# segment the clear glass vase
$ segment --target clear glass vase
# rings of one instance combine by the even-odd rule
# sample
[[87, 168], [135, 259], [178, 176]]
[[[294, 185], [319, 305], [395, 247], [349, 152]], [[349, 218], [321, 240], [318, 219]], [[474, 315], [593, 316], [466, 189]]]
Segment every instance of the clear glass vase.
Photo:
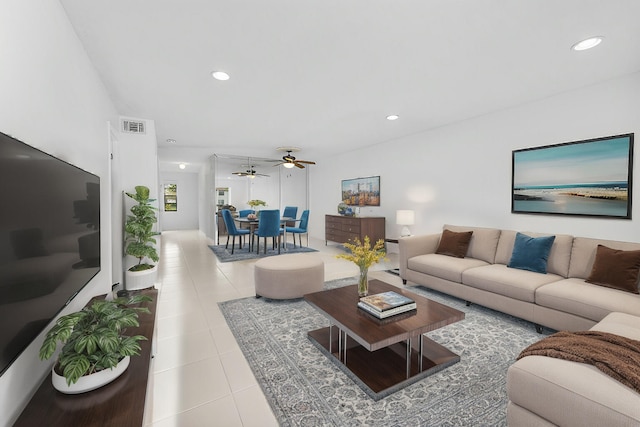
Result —
[[361, 268], [360, 271], [358, 286], [358, 294], [360, 297], [367, 296], [368, 294], [368, 269], [366, 268]]

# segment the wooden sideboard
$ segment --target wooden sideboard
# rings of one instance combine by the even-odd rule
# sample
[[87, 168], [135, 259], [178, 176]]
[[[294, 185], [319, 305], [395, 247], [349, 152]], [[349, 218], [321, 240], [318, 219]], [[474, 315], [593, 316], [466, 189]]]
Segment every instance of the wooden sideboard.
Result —
[[372, 246], [379, 239], [385, 240], [385, 217], [354, 217], [335, 215], [325, 215], [325, 242], [332, 241], [339, 243], [351, 242], [357, 238], [362, 242], [365, 236], [369, 236]]
[[154, 300], [141, 305], [148, 307], [152, 314], [139, 314], [140, 327], [129, 329], [130, 335], [144, 335], [149, 340], [140, 342], [141, 351], [139, 356], [132, 357], [128, 369], [118, 378], [111, 383], [96, 390], [81, 394], [69, 395], [58, 392], [52, 386], [50, 373], [45, 379], [13, 427], [52, 426], [67, 427], [71, 426], [122, 427], [139, 427], [143, 425], [146, 394], [152, 355], [153, 339], [158, 291], [151, 289], [140, 291]]

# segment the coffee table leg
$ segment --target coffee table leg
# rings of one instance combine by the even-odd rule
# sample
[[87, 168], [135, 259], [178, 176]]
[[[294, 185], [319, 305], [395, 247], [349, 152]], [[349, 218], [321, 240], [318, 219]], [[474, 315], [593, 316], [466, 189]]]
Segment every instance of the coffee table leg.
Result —
[[329, 354], [332, 354], [332, 322], [329, 322]]
[[343, 352], [344, 350], [343, 357], [343, 362], [346, 367], [347, 363], [347, 335], [346, 331], [344, 331], [344, 335]]
[[412, 350], [411, 345], [411, 338], [408, 338], [406, 342], [407, 351], [406, 354], [406, 378], [410, 378], [411, 368], [411, 354]]
[[420, 334], [419, 339], [419, 348], [418, 352], [419, 362], [419, 372], [422, 372], [423, 370], [423, 334]]

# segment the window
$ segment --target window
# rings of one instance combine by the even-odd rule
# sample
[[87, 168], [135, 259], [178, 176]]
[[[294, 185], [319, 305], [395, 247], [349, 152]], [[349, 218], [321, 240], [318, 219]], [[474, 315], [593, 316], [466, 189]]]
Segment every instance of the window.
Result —
[[177, 211], [177, 184], [164, 184], [164, 211], [168, 212], [171, 211]]

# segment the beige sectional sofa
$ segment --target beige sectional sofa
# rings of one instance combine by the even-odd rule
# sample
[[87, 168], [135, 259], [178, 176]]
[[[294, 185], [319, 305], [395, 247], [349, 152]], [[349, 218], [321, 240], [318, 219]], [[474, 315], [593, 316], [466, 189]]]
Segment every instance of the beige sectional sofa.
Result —
[[[558, 330], [578, 331], [590, 329], [619, 335], [640, 341], [640, 295], [627, 291], [589, 283], [599, 245], [621, 250], [640, 250], [640, 244], [560, 235], [556, 235], [548, 255], [546, 274], [507, 267], [510, 262], [516, 238], [516, 231], [446, 225], [443, 229], [458, 232], [473, 231], [464, 259], [436, 253], [442, 234], [412, 236], [400, 239], [400, 275], [404, 283], [417, 284], [534, 322], [539, 330], [543, 326]], [[510, 426], [640, 426], [640, 394], [610, 377], [591, 365], [543, 356], [526, 356], [514, 363], [507, 372], [507, 391], [509, 399], [507, 421]], [[530, 237], [544, 234], [523, 232]]]
[[[441, 234], [421, 235], [405, 237], [399, 240], [399, 269], [403, 283], [417, 284], [530, 321], [537, 325], [557, 330], [577, 331], [589, 329], [611, 312], [620, 312], [640, 316], [640, 295], [586, 282], [594, 264], [597, 246], [602, 245], [619, 250], [640, 250], [640, 243], [613, 241], [556, 234], [548, 257], [546, 274], [507, 267], [513, 251], [517, 231], [486, 228], [445, 225], [444, 229], [456, 232], [473, 231], [465, 258], [459, 258], [435, 253], [440, 241]], [[525, 231], [524, 234], [534, 237], [546, 235]]]
[[[509, 367], [507, 374], [507, 392], [509, 400], [507, 411], [508, 426], [554, 426], [597, 427], [640, 426], [640, 393], [608, 376], [592, 365], [542, 356], [526, 356]], [[608, 315], [591, 329], [623, 336], [640, 341], [640, 317], [615, 312]]]

